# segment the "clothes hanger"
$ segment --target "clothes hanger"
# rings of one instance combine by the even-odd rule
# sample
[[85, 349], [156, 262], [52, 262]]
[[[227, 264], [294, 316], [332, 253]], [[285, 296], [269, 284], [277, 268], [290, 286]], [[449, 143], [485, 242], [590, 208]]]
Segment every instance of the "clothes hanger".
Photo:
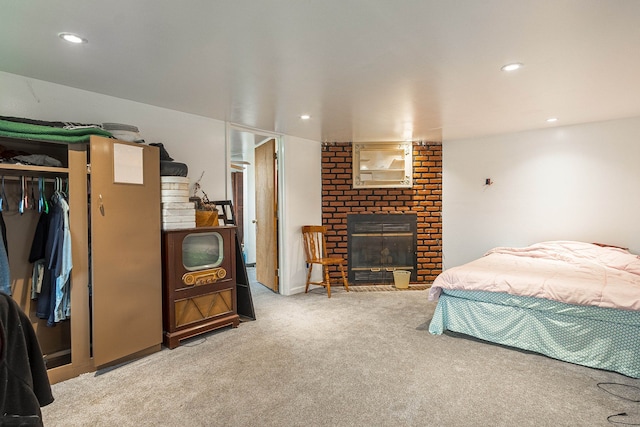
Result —
[[30, 185], [31, 193], [30, 191], [31, 199], [30, 209], [35, 210], [36, 208], [36, 202], [34, 186], [35, 186], [34, 183], [35, 177], [31, 177], [30, 180]]
[[39, 212], [49, 213], [49, 205], [46, 196], [45, 185], [45, 181], [44, 177], [38, 177], [38, 185], [39, 193], [38, 208]]
[[55, 199], [52, 199], [56, 202], [58, 202], [60, 198], [62, 198], [66, 200], [67, 197], [63, 189], [63, 179], [59, 177], [55, 177], [55, 188], [54, 193]]
[[22, 214], [24, 213], [24, 210], [28, 208], [27, 185], [26, 177], [21, 175], [20, 179], [21, 187], [21, 197], [19, 205], [19, 213]]
[[59, 185], [60, 187], [59, 178], [57, 177], [55, 178], [54, 179], [54, 189], [53, 193], [51, 197], [51, 202], [53, 203], [57, 203], [59, 195]]

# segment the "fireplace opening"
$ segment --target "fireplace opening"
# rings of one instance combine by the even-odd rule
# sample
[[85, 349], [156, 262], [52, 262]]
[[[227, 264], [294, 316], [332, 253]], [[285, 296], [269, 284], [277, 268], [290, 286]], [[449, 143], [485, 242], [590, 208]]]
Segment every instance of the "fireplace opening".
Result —
[[348, 278], [350, 284], [387, 284], [393, 282], [393, 270], [399, 270], [411, 271], [411, 281], [416, 281], [417, 274], [416, 240], [417, 236], [417, 214], [347, 214]]

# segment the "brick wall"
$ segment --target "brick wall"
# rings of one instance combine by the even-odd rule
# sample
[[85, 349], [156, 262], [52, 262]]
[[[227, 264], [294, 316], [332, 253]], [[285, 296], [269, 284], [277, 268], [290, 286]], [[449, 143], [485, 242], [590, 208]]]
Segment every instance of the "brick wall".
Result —
[[[442, 229], [441, 215], [442, 153], [441, 145], [433, 143], [413, 143], [413, 187], [409, 189], [352, 189], [352, 143], [324, 143], [322, 155], [322, 209], [323, 225], [327, 226], [327, 248], [329, 256], [336, 254], [348, 259], [347, 246], [347, 213], [377, 213], [412, 212], [417, 214], [417, 283], [431, 283], [442, 270], [442, 257], [441, 253]], [[338, 269], [332, 269], [331, 276], [335, 278], [339, 277]]]

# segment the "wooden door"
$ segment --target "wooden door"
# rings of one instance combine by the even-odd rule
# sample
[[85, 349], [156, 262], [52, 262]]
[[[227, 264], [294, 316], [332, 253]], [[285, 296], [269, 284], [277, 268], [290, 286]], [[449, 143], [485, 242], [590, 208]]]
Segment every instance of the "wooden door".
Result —
[[278, 278], [277, 274], [278, 264], [277, 221], [277, 184], [275, 138], [255, 148], [256, 221], [256, 277], [257, 281], [278, 293]]
[[91, 171], [91, 239], [93, 310], [93, 350], [94, 362], [97, 367], [160, 345], [162, 338], [162, 308], [159, 152], [157, 148], [146, 145], [116, 141], [105, 138], [92, 138], [90, 155]]

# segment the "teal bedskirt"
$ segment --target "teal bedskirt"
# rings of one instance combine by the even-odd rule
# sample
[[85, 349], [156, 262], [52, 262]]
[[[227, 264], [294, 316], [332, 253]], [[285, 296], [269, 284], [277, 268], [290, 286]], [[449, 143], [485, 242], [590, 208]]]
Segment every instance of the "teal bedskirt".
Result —
[[442, 334], [446, 329], [495, 343], [540, 353], [553, 358], [590, 367], [618, 372], [634, 378], [640, 378], [640, 312], [587, 306], [577, 306], [539, 298], [521, 297], [503, 293], [472, 291], [443, 290], [430, 323], [429, 332], [433, 334]]

